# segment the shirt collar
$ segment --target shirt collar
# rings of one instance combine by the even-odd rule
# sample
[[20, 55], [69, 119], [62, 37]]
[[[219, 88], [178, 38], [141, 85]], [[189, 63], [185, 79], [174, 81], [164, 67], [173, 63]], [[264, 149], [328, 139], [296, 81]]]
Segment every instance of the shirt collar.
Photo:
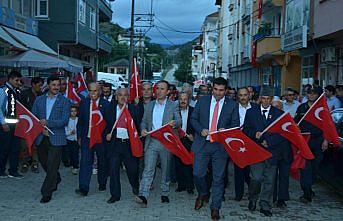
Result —
[[7, 87], [8, 87], [12, 90], [14, 91], [15, 89], [14, 88], [10, 83], [6, 82]]
[[167, 98], [165, 98], [165, 100], [161, 102], [159, 102], [156, 98], [156, 104], [163, 106], [166, 104], [167, 100]]
[[267, 108], [264, 108], [261, 104], [261, 111], [265, 110], [270, 111], [271, 105]]
[[52, 99], [58, 98], [56, 97], [60, 94], [58, 93], [55, 95], [51, 97], [50, 95], [49, 97], [49, 93], [46, 93], [47, 98]]
[[[211, 103], [212, 101], [212, 103], [216, 103], [216, 100], [214, 96], [212, 95]], [[219, 99], [219, 103], [223, 103], [225, 99], [225, 95], [220, 101]]]
[[239, 102], [239, 108], [250, 109], [251, 107], [251, 105], [249, 101], [247, 107], [242, 106]]

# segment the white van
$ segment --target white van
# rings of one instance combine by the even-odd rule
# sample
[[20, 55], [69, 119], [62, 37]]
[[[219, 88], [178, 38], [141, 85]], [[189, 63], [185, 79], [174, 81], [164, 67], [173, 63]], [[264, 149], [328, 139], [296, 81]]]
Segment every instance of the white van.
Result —
[[117, 74], [101, 72], [98, 72], [97, 78], [97, 82], [98, 81], [102, 80], [108, 83], [111, 83], [114, 90], [117, 90], [119, 88], [123, 88], [128, 86], [128, 82], [121, 76], [123, 75]]

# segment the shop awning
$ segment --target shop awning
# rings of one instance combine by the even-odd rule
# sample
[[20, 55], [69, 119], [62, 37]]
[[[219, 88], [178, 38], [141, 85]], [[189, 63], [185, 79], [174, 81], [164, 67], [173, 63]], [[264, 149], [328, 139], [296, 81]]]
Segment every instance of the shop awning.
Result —
[[0, 58], [0, 66], [8, 67], [23, 68], [43, 69], [54, 68], [62, 68], [68, 70], [70, 69], [70, 65], [67, 62], [52, 56], [47, 55], [36, 51], [34, 50], [29, 50], [18, 54], [2, 56]]
[[33, 49], [42, 52], [54, 55], [57, 55], [57, 53], [48, 46], [41, 40], [36, 36], [32, 35], [19, 31], [6, 27], [3, 26], [2, 29], [10, 35], [8, 36], [10, 36], [21, 44], [30, 49]]
[[[62, 55], [59, 55], [59, 58], [63, 59], [64, 61], [68, 62], [68, 63], [75, 71], [70, 71], [75, 73], [79, 72], [83, 72], [83, 67], [90, 68], [88, 67], [92, 67], [93, 66], [89, 63], [85, 61], [84, 61], [74, 58]], [[78, 68], [77, 67], [82, 70], [76, 71], [76, 69], [74, 68]]]
[[11, 45], [15, 48], [22, 50], [28, 50], [28, 48], [27, 48], [18, 42], [9, 35], [5, 30], [0, 27], [0, 38], [4, 41]]

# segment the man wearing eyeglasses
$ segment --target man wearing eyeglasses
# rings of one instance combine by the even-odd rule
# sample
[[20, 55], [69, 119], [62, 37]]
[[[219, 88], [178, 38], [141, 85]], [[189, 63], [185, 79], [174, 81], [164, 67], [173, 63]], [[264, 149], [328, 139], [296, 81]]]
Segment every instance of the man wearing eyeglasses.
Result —
[[289, 112], [292, 117], [294, 118], [295, 115], [298, 107], [299, 107], [300, 103], [296, 100], [295, 99], [295, 91], [291, 88], [287, 88], [285, 92], [285, 101], [283, 101], [283, 109], [285, 112]]

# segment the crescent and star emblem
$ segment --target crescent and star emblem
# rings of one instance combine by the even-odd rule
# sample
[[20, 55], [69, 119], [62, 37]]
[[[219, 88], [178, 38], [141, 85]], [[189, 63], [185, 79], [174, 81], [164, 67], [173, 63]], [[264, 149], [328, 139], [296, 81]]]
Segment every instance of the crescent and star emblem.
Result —
[[24, 132], [27, 133], [32, 129], [33, 125], [32, 119], [27, 115], [20, 115], [19, 118], [25, 120], [29, 123], [29, 128]]
[[320, 112], [324, 110], [324, 108], [322, 107], [320, 107], [316, 109], [314, 115], [315, 113], [315, 116], [318, 120], [323, 121], [321, 117], [320, 116]]
[[[232, 151], [238, 151], [243, 153], [247, 151], [247, 150], [244, 146], [245, 144], [243, 140], [236, 138], [226, 138], [225, 141], [229, 147]], [[230, 144], [232, 141], [237, 141], [241, 143], [242, 144], [244, 144], [238, 148], [240, 149], [238, 150], [233, 148]]]
[[92, 111], [92, 115], [95, 114], [99, 115], [100, 119], [99, 120], [96, 124], [95, 126], [97, 126], [102, 122], [103, 118], [102, 114], [101, 114], [100, 110], [94, 110], [96, 111]]
[[285, 123], [281, 126], [282, 130], [287, 131], [285, 132], [293, 133], [293, 132], [287, 129], [291, 124], [292, 126], [292, 123], [291, 122], [287, 122]]

